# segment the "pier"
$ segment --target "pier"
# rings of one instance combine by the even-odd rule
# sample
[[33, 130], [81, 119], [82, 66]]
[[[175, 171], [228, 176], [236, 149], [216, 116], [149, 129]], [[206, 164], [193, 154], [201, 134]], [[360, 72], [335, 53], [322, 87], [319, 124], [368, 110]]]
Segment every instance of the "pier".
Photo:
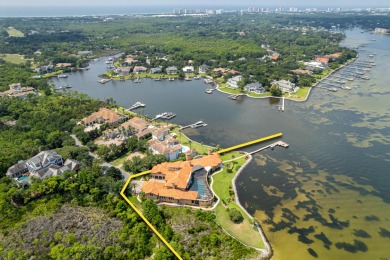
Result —
[[284, 112], [285, 108], [285, 97], [282, 97], [282, 105], [278, 105], [278, 111], [280, 111]]
[[231, 94], [233, 95], [229, 95], [228, 98], [234, 100], [238, 99], [236, 98], [238, 97], [242, 95], [243, 94]]
[[196, 123], [185, 126], [180, 127], [180, 131], [181, 130], [189, 128], [193, 128], [204, 127], [208, 125], [202, 121], [199, 121], [197, 122]]
[[252, 145], [259, 143], [277, 138], [282, 136], [284, 134], [280, 133], [278, 133], [273, 135], [272, 135], [258, 139], [248, 142], [234, 146], [224, 149], [221, 150], [216, 153], [220, 154], [226, 153], [228, 152]]

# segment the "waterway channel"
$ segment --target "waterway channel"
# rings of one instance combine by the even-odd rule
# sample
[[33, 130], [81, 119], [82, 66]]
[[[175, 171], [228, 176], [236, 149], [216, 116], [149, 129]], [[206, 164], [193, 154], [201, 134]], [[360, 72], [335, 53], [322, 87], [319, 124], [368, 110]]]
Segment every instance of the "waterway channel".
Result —
[[[201, 120], [207, 123], [207, 127], [183, 131], [198, 142], [225, 147], [283, 131], [283, 140], [291, 145], [288, 149], [277, 148], [259, 153], [237, 179], [238, 192], [242, 203], [262, 226], [274, 250], [274, 259], [311, 259], [317, 257], [323, 259], [390, 259], [390, 142], [390, 72], [390, 36], [362, 33], [359, 28], [347, 32], [347, 37], [342, 44], [351, 47], [366, 44], [365, 50], [359, 49], [359, 60], [373, 60], [376, 64], [367, 74], [371, 80], [356, 79], [347, 83], [353, 89], [330, 92], [323, 89], [313, 89], [307, 102], [292, 102], [286, 100], [284, 113], [277, 110], [278, 100], [241, 97], [236, 101], [229, 100], [225, 94], [214, 91], [211, 95], [204, 93], [208, 86], [202, 80], [184, 81], [156, 81], [144, 79], [140, 85], [129, 81], [111, 81], [105, 84], [99, 84], [97, 75], [106, 71], [105, 58], [91, 63], [90, 70], [74, 73], [65, 79], [52, 79], [57, 86], [71, 84], [72, 89], [100, 99], [112, 98], [121, 106], [128, 107], [139, 100], [147, 106], [138, 112], [152, 116], [165, 111], [178, 114], [173, 122], [185, 125]], [[246, 149], [255, 150], [266, 144]], [[374, 57], [367, 56], [375, 53]]]

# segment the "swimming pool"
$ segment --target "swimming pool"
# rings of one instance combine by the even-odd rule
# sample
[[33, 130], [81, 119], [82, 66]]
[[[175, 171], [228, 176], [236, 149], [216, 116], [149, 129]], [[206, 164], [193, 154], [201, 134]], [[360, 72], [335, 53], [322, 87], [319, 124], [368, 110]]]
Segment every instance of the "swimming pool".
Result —
[[30, 179], [30, 177], [28, 176], [20, 176], [18, 179], [18, 181], [29, 181]]
[[183, 144], [182, 149], [182, 153], [184, 153], [190, 150], [191, 149], [187, 146], [184, 146]]

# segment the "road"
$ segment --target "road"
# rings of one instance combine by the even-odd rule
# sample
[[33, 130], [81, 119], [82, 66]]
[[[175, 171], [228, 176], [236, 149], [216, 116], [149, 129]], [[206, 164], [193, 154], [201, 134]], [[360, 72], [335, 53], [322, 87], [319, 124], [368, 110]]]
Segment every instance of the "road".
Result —
[[[131, 175], [127, 172], [119, 168], [114, 166], [107, 162], [104, 162], [100, 165], [103, 167], [114, 167], [119, 170], [124, 178], [125, 182], [129, 177]], [[85, 147], [77, 137], [73, 134], [70, 135], [75, 141], [76, 146]], [[97, 154], [95, 154], [90, 151], [89, 150], [89, 155], [93, 158], [95, 159], [98, 158]]]

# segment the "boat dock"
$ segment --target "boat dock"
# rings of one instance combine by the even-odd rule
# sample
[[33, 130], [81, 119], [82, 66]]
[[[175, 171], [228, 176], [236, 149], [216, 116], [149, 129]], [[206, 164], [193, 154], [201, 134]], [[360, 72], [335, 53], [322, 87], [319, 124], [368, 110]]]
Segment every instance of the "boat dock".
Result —
[[208, 125], [202, 121], [199, 121], [197, 122], [196, 123], [185, 126], [180, 127], [180, 131], [181, 130], [189, 128], [193, 128], [204, 127]]
[[128, 109], [129, 111], [135, 109], [142, 107], [145, 107], [146, 105], [140, 102], [137, 102], [134, 104], [129, 108]]
[[102, 79], [98, 81], [99, 83], [104, 84], [110, 81], [112, 79]]
[[238, 99], [236, 98], [243, 95], [241, 94], [231, 94], [233, 95], [229, 95], [228, 98], [234, 100]]
[[217, 153], [220, 154], [232, 151], [241, 148], [252, 145], [266, 141], [280, 137], [284, 134], [280, 133], [277, 133], [277, 134], [272, 135], [262, 138], [258, 139], [248, 142], [234, 146], [224, 149], [218, 151]]
[[280, 111], [284, 112], [285, 108], [285, 97], [282, 97], [282, 105], [278, 105], [277, 108], [278, 106], [278, 111]]

